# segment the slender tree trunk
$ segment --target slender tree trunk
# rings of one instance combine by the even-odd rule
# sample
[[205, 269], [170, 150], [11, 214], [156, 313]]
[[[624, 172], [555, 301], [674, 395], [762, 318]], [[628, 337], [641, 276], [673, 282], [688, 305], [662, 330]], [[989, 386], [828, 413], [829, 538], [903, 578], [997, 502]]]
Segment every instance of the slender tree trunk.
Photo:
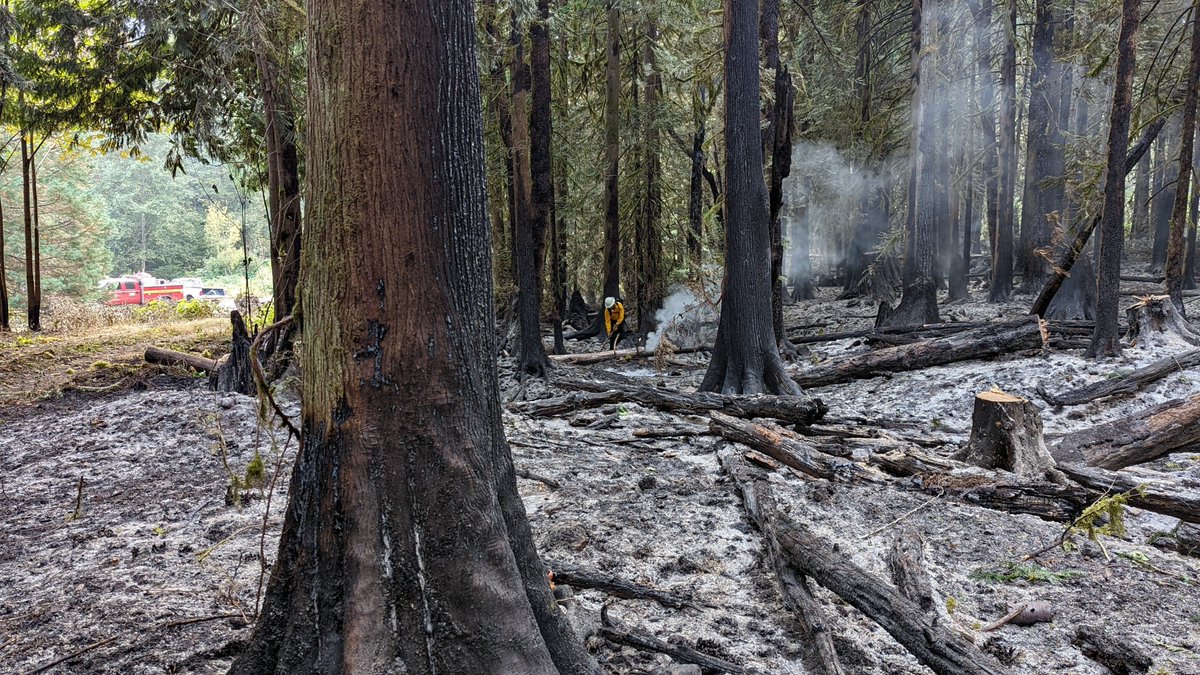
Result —
[[661, 173], [661, 144], [659, 100], [662, 89], [662, 77], [658, 70], [655, 48], [659, 37], [656, 18], [652, 15], [647, 19], [642, 59], [642, 72], [646, 74], [643, 86], [643, 183], [641, 211], [638, 224], [637, 291], [638, 330], [643, 336], [655, 329], [655, 312], [662, 306], [666, 290], [660, 221], [662, 206]]
[[[864, 277], [871, 263], [870, 253], [879, 236], [878, 199], [878, 184], [875, 179], [867, 178], [863, 180], [856, 225], [849, 235], [846, 256], [846, 274], [843, 285], [845, 297], [857, 295]], [[856, 33], [857, 53], [855, 71], [855, 82], [859, 111], [858, 127], [855, 132], [858, 142], [868, 144], [867, 131], [871, 122], [872, 90], [873, 27], [871, 14], [872, 0], [858, 0], [856, 8], [858, 15]], [[863, 173], [868, 176], [869, 158], [864, 160]]]
[[[512, 86], [511, 99], [515, 210], [513, 222], [514, 242], [513, 257], [517, 291], [518, 363], [515, 374], [518, 379], [529, 377], [545, 377], [550, 364], [541, 340], [540, 319], [540, 287], [537, 263], [537, 249], [535, 215], [540, 215], [544, 227], [549, 214], [548, 194], [542, 194], [541, 213], [536, 202], [539, 197], [533, 184], [533, 141], [530, 124], [529, 99], [531, 72], [525, 58], [524, 37], [518, 12], [513, 12], [511, 19], [511, 43], [514, 47], [511, 64]], [[545, 157], [539, 158], [547, 163], [543, 169], [548, 174], [548, 148]], [[544, 179], [548, 183], [551, 177], [545, 174]]]
[[689, 220], [688, 238], [689, 278], [693, 280], [700, 280], [702, 272], [703, 250], [703, 184], [704, 154], [703, 149], [706, 133], [704, 120], [699, 119], [693, 137], [691, 156], [691, 172], [689, 188], [688, 216]]
[[760, 78], [757, 54], [758, 4], [747, 0], [724, 0], [725, 77], [725, 142], [727, 181], [725, 207], [728, 218], [726, 225], [726, 271], [716, 346], [700, 389], [731, 394], [799, 394], [799, 389], [786, 373], [774, 337], [770, 307], [764, 300], [771, 292], [770, 266], [769, 207], [767, 191], [763, 176], [762, 140], [759, 130], [760, 109], [759, 96]]
[[1096, 323], [1088, 353], [1089, 357], [1119, 356], [1121, 352], [1118, 317], [1120, 269], [1124, 240], [1125, 179], [1125, 158], [1128, 146], [1129, 123], [1135, 65], [1136, 38], [1141, 0], [1124, 0], [1117, 52], [1116, 74], [1109, 131], [1103, 214], [1100, 227], [1102, 236], [1098, 251], [1097, 312]]
[[1161, 274], [1164, 270], [1168, 253], [1173, 210], [1178, 182], [1177, 145], [1176, 138], [1182, 136], [1181, 117], [1173, 115], [1168, 122], [1166, 131], [1159, 139], [1159, 152], [1156, 156], [1156, 160], [1159, 164], [1158, 174], [1159, 180], [1155, 191], [1151, 213], [1153, 232], [1151, 264], [1149, 270], [1152, 274]]
[[999, 215], [1000, 184], [999, 141], [994, 110], [995, 104], [994, 90], [996, 81], [990, 68], [993, 54], [992, 27], [992, 3], [987, 0], [970, 0], [975, 22], [975, 30], [977, 37], [978, 74], [980, 83], [978, 107], [984, 147], [982, 168], [983, 172], [985, 199], [985, 218], [988, 234], [988, 252], [991, 258], [993, 287], [997, 271]]
[[[0, 332], [10, 332], [10, 315], [9, 294], [7, 280], [5, 242], [3, 202], [0, 202]], [[4, 107], [7, 100], [7, 85], [2, 85], [0, 89], [0, 121], [3, 120]]]
[[[492, 60], [492, 66], [488, 74], [489, 88], [495, 93], [488, 97], [488, 104], [492, 115], [496, 121], [504, 150], [505, 172], [505, 206], [507, 210], [507, 227], [497, 228], [493, 238], [500, 242], [501, 250], [510, 256], [509, 265], [500, 264], [496, 271], [498, 283], [503, 290], [515, 286], [515, 260], [511, 260], [511, 253], [515, 246], [512, 223], [515, 219], [516, 197], [513, 187], [514, 179], [512, 125], [505, 59], [496, 56]], [[501, 36], [497, 24], [498, 14], [495, 0], [481, 0], [480, 5], [481, 24], [491, 43], [499, 51], [503, 51], [502, 46], [505, 42]], [[501, 225], [505, 222], [501, 216]]]
[[[310, 215], [304, 250], [303, 444], [292, 477], [279, 551], [254, 636], [232, 667], [232, 673], [584, 673], [597, 671], [556, 607], [532, 541], [503, 434], [495, 369], [482, 130], [472, 4], [469, 0], [410, 3], [310, 0], [308, 7], [309, 88], [308, 143]], [[344, 149], [362, 144], [387, 146], [377, 162], [367, 163]]]
[[1182, 116], [1182, 132], [1180, 144], [1178, 179], [1175, 191], [1167, 259], [1165, 269], [1165, 289], [1181, 314], [1185, 311], [1182, 296], [1185, 267], [1186, 248], [1185, 237], [1194, 154], [1194, 142], [1196, 131], [1197, 89], [1200, 85], [1200, 0], [1194, 0], [1192, 10], [1193, 27], [1191, 41], [1191, 57], [1188, 84]]
[[[1196, 189], [1193, 185], [1187, 238], [1187, 252], [1183, 282], [1183, 290], [1192, 290], [1197, 287], [1196, 276], [1196, 253], [1198, 220], [1200, 220], [1200, 189]], [[1193, 184], [1197, 171], [1195, 165], [1193, 165]], [[1197, 134], [1200, 135], [1200, 127]]]
[[1131, 238], [1134, 242], [1150, 238], [1150, 211], [1149, 207], [1150, 197], [1150, 153], [1147, 153], [1145, 158], [1137, 165], [1134, 180], [1134, 190]]
[[[609, 0], [607, 14], [606, 71], [605, 141], [606, 174], [605, 179], [605, 274], [603, 290], [605, 297], [620, 298], [620, 278], [621, 256], [619, 196], [618, 189], [619, 165], [620, 83], [620, 36], [621, 22], [620, 11], [615, 0]], [[598, 319], [602, 328], [603, 319]]]
[[937, 100], [933, 98], [936, 63], [932, 51], [926, 54], [924, 48], [937, 40], [933, 22], [926, 20], [938, 16], [939, 3], [935, 0], [913, 0], [912, 55], [912, 70], [914, 83], [912, 159], [908, 225], [903, 272], [904, 289], [900, 305], [881, 319], [880, 325], [915, 325], [938, 322], [936, 269], [937, 265], [938, 201], [936, 184], [938, 164], [934, 141]]
[[807, 177], [793, 179], [801, 185], [799, 190], [801, 199], [797, 203], [790, 205], [788, 221], [790, 228], [789, 236], [791, 253], [790, 265], [792, 290], [791, 300], [796, 301], [815, 299], [816, 293], [812, 277], [811, 256], [811, 232], [808, 203], [812, 193], [811, 177]]
[[[551, 243], [551, 275], [553, 318], [555, 329], [555, 352], [562, 346], [562, 320], [565, 309], [565, 292], [560, 274], [559, 232], [555, 216], [556, 205], [552, 169], [552, 103], [550, 39], [549, 32], [549, 0], [537, 0], [537, 16], [529, 27], [531, 55], [530, 64], [532, 104], [530, 119], [531, 218], [534, 235], [535, 252], [544, 259], [545, 237], [549, 232]], [[542, 298], [541, 287], [543, 265], [535, 265], [535, 280], [537, 284], [537, 298]], [[542, 232], [541, 243], [537, 235]]]
[[41, 262], [40, 247], [40, 206], [37, 155], [43, 143], [34, 144], [32, 134], [30, 140], [30, 181], [32, 204], [33, 236], [33, 286], [30, 293], [29, 310], [29, 322], [30, 330], [41, 330], [40, 319], [42, 296]]
[[[286, 77], [282, 77], [280, 65], [267, 38], [270, 30], [267, 19], [261, 15], [267, 10], [258, 2], [252, 12], [258, 17], [258, 25], [255, 31], [254, 54], [259, 77], [265, 123], [264, 136], [267, 153], [268, 199], [270, 230], [270, 260], [273, 284], [273, 304], [276, 318], [292, 315], [295, 306], [300, 265], [302, 207], [300, 193], [299, 155], [294, 113]], [[285, 337], [284, 342], [275, 346], [286, 349], [289, 339]]]
[[1002, 56], [1000, 84], [999, 173], [996, 214], [997, 228], [993, 261], [993, 271], [989, 302], [1006, 302], [1013, 291], [1013, 262], [1014, 206], [1017, 140], [1016, 133], [1016, 47], [1017, 13], [1015, 0], [1005, 0], [1007, 15], [1004, 25], [1005, 44]]
[[21, 129], [22, 187], [24, 218], [26, 296], [27, 314], [27, 322], [30, 330], [40, 330], [40, 308], [37, 297], [37, 286], [35, 256], [35, 231], [32, 201], [32, 157], [30, 153], [30, 142], [25, 130]]

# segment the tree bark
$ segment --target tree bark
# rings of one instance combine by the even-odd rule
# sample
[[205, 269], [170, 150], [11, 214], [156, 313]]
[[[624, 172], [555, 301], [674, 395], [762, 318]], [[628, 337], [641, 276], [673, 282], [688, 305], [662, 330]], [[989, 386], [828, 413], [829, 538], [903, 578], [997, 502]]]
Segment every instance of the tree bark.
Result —
[[[34, 159], [30, 150], [30, 142], [27, 129], [23, 127], [20, 131], [22, 174], [22, 191], [24, 212], [25, 264], [27, 320], [29, 330], [40, 330], [40, 292], [37, 284], [35, 254], [35, 225], [33, 211], [32, 185], [33, 181], [32, 166]], [[22, 92], [20, 98], [22, 106], [24, 98]]]
[[1088, 465], [1115, 470], [1152, 460], [1178, 450], [1183, 450], [1200, 442], [1200, 394], [1182, 401], [1173, 401], [1150, 409], [1136, 415], [1074, 433], [1059, 440], [1052, 450], [1053, 456], [1061, 463], [1085, 461]]
[[912, 55], [912, 73], [914, 88], [912, 117], [914, 121], [908, 221], [903, 271], [903, 294], [899, 306], [880, 318], [876, 325], [909, 325], [938, 322], [937, 295], [938, 232], [939, 228], [937, 203], [938, 199], [937, 172], [938, 162], [933, 137], [936, 133], [936, 108], [939, 102], [934, 100], [937, 65], [933, 50], [927, 53], [924, 48], [936, 44], [938, 39], [933, 22], [939, 11], [938, 0], [913, 0]]
[[1171, 160], [1177, 156], [1177, 137], [1182, 133], [1180, 116], [1172, 115], [1168, 120], [1168, 132], [1160, 138], [1155, 150], [1156, 172], [1156, 182], [1152, 199], [1151, 212], [1152, 238], [1150, 273], [1155, 274], [1162, 274], [1166, 264], [1172, 219], [1172, 211], [1178, 184], [1178, 164]]
[[[10, 332], [10, 315], [9, 294], [7, 280], [5, 244], [3, 204], [0, 200], [0, 332]], [[7, 100], [7, 85], [2, 85], [0, 89], [0, 120], [3, 120], [4, 105]]]
[[704, 156], [703, 150], [706, 134], [704, 121], [700, 119], [697, 123], [693, 138], [691, 157], [691, 173], [689, 189], [688, 216], [689, 224], [687, 240], [688, 245], [689, 277], [693, 281], [701, 279], [703, 246], [703, 178]]
[[[502, 429], [495, 358], [481, 111], [472, 3], [468, 0], [415, 3], [314, 1], [308, 2], [309, 108], [307, 143], [310, 218], [304, 247], [302, 449], [293, 472], [279, 551], [253, 638], [231, 668], [233, 673], [450, 672], [598, 672], [555, 606], [544, 567], [537, 558]], [[366, 164], [352, 149], [370, 144], [390, 149]]]
[[1042, 384], [1038, 386], [1039, 395], [1048, 403], [1055, 406], [1070, 406], [1081, 405], [1112, 396], [1134, 394], [1146, 385], [1187, 369], [1200, 365], [1200, 350], [1193, 350], [1176, 356], [1169, 356], [1121, 377], [1097, 381], [1091, 384], [1076, 388], [1059, 395], [1050, 394]]
[[1017, 141], [1016, 132], [1016, 47], [1017, 13], [1016, 0], [1004, 0], [1007, 13], [1004, 24], [1005, 41], [1001, 64], [999, 137], [998, 142], [999, 174], [997, 185], [997, 204], [996, 211], [997, 229], [993, 255], [993, 271], [988, 301], [995, 303], [1007, 301], [1013, 290], [1013, 274], [1014, 198], [1015, 194]]
[[216, 360], [196, 355], [150, 346], [144, 351], [144, 358], [147, 363], [166, 365], [182, 365], [192, 368], [198, 372], [208, 373], [214, 370], [217, 364]]
[[643, 183], [641, 211], [638, 218], [636, 267], [636, 304], [638, 315], [638, 333], [647, 335], [656, 328], [655, 313], [662, 306], [666, 290], [665, 271], [660, 223], [662, 208], [662, 178], [659, 98], [662, 91], [662, 77], [658, 69], [655, 48], [659, 37], [656, 17], [650, 16], [647, 20], [642, 62], [646, 76], [643, 85]]
[[1131, 347], [1140, 346], [1161, 346], [1172, 347], [1182, 341], [1193, 346], [1200, 346], [1200, 335], [1175, 308], [1169, 296], [1143, 296], [1139, 301], [1126, 310], [1128, 330], [1126, 337]]
[[1191, 60], [1183, 111], [1178, 174], [1174, 198], [1166, 260], [1164, 289], [1179, 311], [1184, 312], [1182, 293], [1184, 282], [1186, 247], [1185, 249], [1185, 233], [1193, 164], [1193, 148], [1196, 132], [1197, 89], [1200, 85], [1200, 0], [1193, 3], [1192, 12]]
[[[256, 393], [256, 388], [251, 361], [252, 357], [252, 340], [242, 316], [238, 310], [233, 310], [230, 314], [232, 333], [230, 353], [217, 360], [214, 366], [209, 372], [209, 386], [211, 390], [229, 393], [239, 393], [245, 395], [252, 395]], [[147, 351], [147, 360], [149, 360], [149, 351]]]
[[970, 439], [958, 458], [968, 463], [988, 469], [1002, 469], [1027, 478], [1060, 482], [1065, 479], [1057, 470], [1044, 440], [1042, 422], [1039, 412], [1028, 400], [993, 390], [976, 394]]
[[[620, 151], [619, 144], [620, 104], [620, 11], [615, 0], [609, 0], [607, 15], [605, 129], [605, 160], [606, 164], [605, 187], [605, 274], [603, 290], [605, 297], [620, 298], [620, 265], [621, 261], [620, 220], [618, 185]], [[597, 322], [603, 332], [603, 316], [597, 316]]]
[[800, 391], [787, 375], [775, 341], [770, 305], [762, 301], [771, 294], [770, 264], [769, 207], [763, 172], [762, 140], [759, 131], [759, 65], [757, 56], [758, 4], [740, 0], [724, 0], [725, 73], [725, 122], [727, 185], [725, 192], [726, 230], [725, 236], [726, 266], [721, 311], [714, 353], [700, 387], [702, 391], [730, 394], [752, 394], [765, 393], [799, 395]]
[[1037, 0], [1035, 4], [1035, 21], [1032, 33], [1032, 64], [1027, 121], [1027, 149], [1021, 221], [1021, 250], [1024, 288], [1033, 289], [1044, 280], [1048, 268], [1043, 252], [1050, 248], [1052, 224], [1062, 207], [1063, 137], [1060, 112], [1063, 96], [1061, 91], [1062, 73], [1055, 50], [1056, 25], [1061, 15], [1055, 11], [1055, 3], [1062, 0]]
[[1124, 241], [1125, 180], [1127, 170], [1124, 164], [1128, 142], [1129, 125], [1135, 58], [1136, 35], [1139, 19], [1140, 0], [1124, 0], [1117, 56], [1116, 77], [1110, 122], [1101, 234], [1097, 258], [1098, 270], [1096, 326], [1088, 352], [1089, 357], [1119, 356], [1121, 352], [1118, 329], [1119, 278]]

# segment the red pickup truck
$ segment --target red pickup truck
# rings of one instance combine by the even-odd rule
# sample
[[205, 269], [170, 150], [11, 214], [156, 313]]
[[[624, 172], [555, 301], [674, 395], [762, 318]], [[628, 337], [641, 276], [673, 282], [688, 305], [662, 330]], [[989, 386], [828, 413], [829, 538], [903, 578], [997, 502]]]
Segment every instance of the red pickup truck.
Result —
[[105, 304], [112, 306], [121, 305], [143, 305], [158, 300], [164, 300], [170, 302], [178, 302], [184, 300], [184, 289], [182, 284], [157, 284], [145, 283], [137, 278], [119, 278], [109, 284], [109, 297]]

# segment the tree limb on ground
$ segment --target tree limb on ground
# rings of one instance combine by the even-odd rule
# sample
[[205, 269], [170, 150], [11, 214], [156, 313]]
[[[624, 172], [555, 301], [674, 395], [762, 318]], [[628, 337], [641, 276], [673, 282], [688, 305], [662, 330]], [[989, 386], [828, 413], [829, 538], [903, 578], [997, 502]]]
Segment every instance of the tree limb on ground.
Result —
[[1200, 393], [1184, 400], [1178, 400], [1159, 405], [1135, 415], [1075, 432], [1061, 439], [1051, 449], [1053, 455], [1060, 463], [1080, 463], [1108, 469], [1117, 469], [1150, 461], [1167, 454], [1200, 444]]
[[1085, 404], [1108, 396], [1131, 394], [1136, 392], [1146, 385], [1187, 369], [1200, 365], [1200, 349], [1161, 359], [1121, 377], [1096, 382], [1056, 395], [1049, 393], [1043, 384], [1038, 384], [1037, 393], [1048, 403], [1055, 406], [1071, 406]]
[[883, 349], [839, 359], [809, 368], [793, 376], [793, 380], [803, 388], [818, 387], [876, 376], [880, 373], [909, 371], [974, 359], [988, 358], [1003, 354], [1043, 347], [1048, 338], [1042, 322], [1036, 317], [1030, 316], [1013, 322], [997, 323], [951, 335]]

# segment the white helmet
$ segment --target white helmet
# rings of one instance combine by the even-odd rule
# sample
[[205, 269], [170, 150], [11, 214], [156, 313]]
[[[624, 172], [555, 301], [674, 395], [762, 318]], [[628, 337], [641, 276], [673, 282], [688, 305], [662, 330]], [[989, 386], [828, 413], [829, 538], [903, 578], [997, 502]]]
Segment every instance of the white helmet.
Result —
[[615, 302], [615, 298], [610, 296], [605, 298], [604, 305], [606, 309], [610, 309], [614, 306]]

